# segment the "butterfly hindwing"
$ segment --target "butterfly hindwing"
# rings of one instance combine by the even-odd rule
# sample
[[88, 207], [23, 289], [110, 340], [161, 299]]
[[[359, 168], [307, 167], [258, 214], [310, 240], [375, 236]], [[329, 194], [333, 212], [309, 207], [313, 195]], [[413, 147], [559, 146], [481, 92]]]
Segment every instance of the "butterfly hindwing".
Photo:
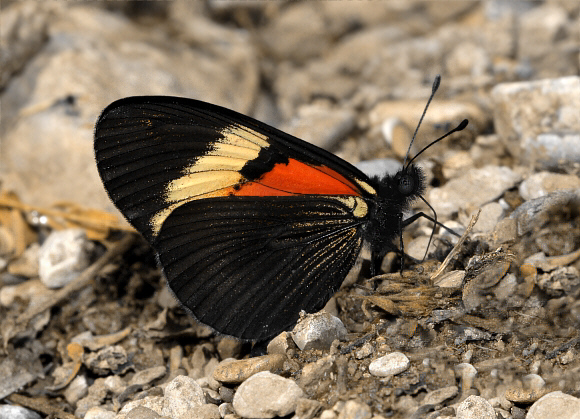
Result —
[[166, 219], [154, 244], [170, 288], [194, 317], [222, 333], [248, 340], [264, 340], [295, 324], [301, 310], [312, 312], [320, 309], [337, 290], [358, 256], [362, 244], [361, 217], [357, 216], [356, 199], [339, 199], [334, 197], [309, 195], [277, 197], [230, 197], [193, 200], [179, 207]]

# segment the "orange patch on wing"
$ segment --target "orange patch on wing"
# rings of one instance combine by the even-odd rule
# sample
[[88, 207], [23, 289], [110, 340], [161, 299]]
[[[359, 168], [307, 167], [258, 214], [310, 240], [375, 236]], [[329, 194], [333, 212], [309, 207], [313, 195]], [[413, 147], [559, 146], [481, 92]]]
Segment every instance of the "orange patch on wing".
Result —
[[276, 164], [273, 169], [266, 173], [258, 180], [244, 184], [240, 189], [232, 191], [235, 196], [273, 196], [303, 194], [338, 195], [361, 195], [360, 191], [353, 183], [337, 172], [324, 166], [311, 166], [293, 159], [289, 159], [289, 164]]

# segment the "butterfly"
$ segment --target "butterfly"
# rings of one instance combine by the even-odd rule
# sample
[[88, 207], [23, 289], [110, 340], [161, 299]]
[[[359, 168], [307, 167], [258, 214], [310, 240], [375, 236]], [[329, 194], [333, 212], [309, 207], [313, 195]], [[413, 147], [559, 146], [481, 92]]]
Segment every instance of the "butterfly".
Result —
[[[370, 247], [374, 267], [389, 250], [397, 249], [392, 240], [401, 236], [402, 229], [420, 215], [403, 220], [403, 215], [426, 189], [423, 171], [409, 160], [396, 174], [369, 177], [352, 165], [329, 152], [249, 117], [225, 108], [193, 99], [163, 96], [124, 97], [106, 107], [96, 122], [94, 146], [98, 171], [110, 198], [127, 219], [152, 246], [172, 292], [190, 314], [219, 333], [248, 341], [264, 341], [293, 326], [302, 310], [313, 312], [320, 310], [338, 289], [359, 255], [365, 241]], [[467, 120], [448, 134], [465, 128]]]

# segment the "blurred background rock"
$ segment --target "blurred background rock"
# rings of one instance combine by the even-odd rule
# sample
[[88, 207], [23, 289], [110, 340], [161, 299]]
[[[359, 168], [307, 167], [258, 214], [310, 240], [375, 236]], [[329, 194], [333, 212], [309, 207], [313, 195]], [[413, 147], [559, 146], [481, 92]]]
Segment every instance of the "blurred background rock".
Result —
[[[2, 1], [0, 61], [1, 138], [0, 177], [2, 188], [16, 191], [25, 203], [45, 205], [64, 200], [75, 201], [87, 206], [113, 210], [96, 172], [92, 148], [93, 127], [100, 111], [111, 101], [130, 95], [174, 95], [194, 98], [222, 105], [265, 121], [333, 151], [352, 162], [379, 157], [401, 157], [429, 93], [434, 75], [443, 74], [443, 84], [422, 128], [417, 146], [428, 142], [464, 118], [470, 118], [470, 127], [450, 143], [452, 154], [476, 148], [478, 154], [465, 164], [476, 167], [505, 158], [519, 160], [517, 143], [554, 131], [553, 124], [538, 112], [547, 107], [567, 115], [558, 121], [557, 133], [571, 135], [571, 145], [579, 141], [578, 89], [580, 30], [580, 2], [563, 1], [387, 1], [373, 2], [333, 1], [310, 2], [209, 0], [205, 1], [46, 2], [24, 1]], [[546, 81], [535, 96], [491, 90], [499, 83], [559, 78], [573, 75], [557, 85]], [[507, 126], [522, 106], [528, 109], [525, 120], [539, 122], [530, 137]], [[408, 128], [390, 139], [384, 123], [391, 119]], [[497, 120], [502, 130], [492, 153], [485, 153], [486, 136], [497, 134]], [[539, 101], [552, 89], [559, 89], [558, 97], [535, 109], [528, 101]], [[450, 156], [438, 148], [434, 154]], [[526, 84], [519, 90], [530, 91]]]

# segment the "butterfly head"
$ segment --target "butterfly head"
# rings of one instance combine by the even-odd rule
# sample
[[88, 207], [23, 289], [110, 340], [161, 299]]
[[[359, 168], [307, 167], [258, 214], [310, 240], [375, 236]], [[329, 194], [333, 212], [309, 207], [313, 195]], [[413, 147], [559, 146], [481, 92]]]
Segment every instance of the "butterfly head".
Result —
[[416, 195], [422, 195], [424, 191], [425, 187], [424, 183], [425, 177], [421, 169], [414, 165], [401, 170], [395, 175], [395, 184], [399, 194], [405, 197], [410, 197]]

